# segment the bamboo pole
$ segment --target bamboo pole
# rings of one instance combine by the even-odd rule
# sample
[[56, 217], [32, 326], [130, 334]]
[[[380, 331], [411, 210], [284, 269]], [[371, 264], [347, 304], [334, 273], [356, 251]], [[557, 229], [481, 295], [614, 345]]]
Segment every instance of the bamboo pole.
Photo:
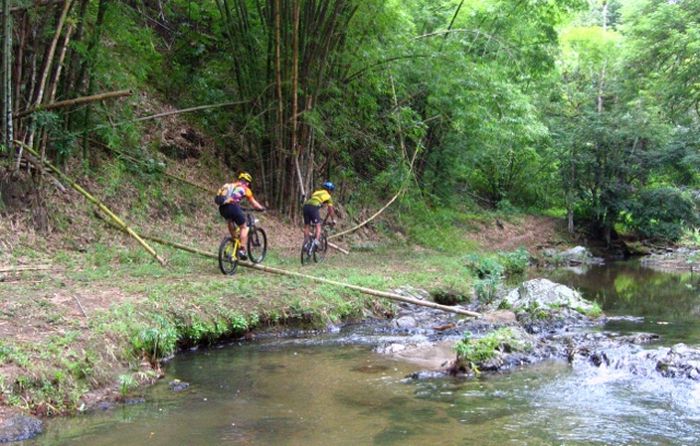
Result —
[[28, 271], [37, 271], [52, 270], [56, 270], [55, 266], [49, 265], [38, 265], [36, 266], [10, 266], [6, 267], [4, 266], [0, 266], [0, 273], [14, 273]]
[[330, 242], [327, 242], [328, 246], [337, 250], [346, 255], [350, 254], [350, 252], [339, 246]]
[[120, 97], [132, 95], [132, 90], [121, 90], [110, 92], [87, 96], [61, 101], [46, 104], [42, 104], [20, 112], [15, 115], [16, 118], [21, 118], [37, 111], [49, 110], [77, 105]]
[[3, 0], [3, 14], [2, 23], [3, 35], [2, 82], [2, 129], [3, 143], [9, 151], [10, 157], [13, 156], [12, 143], [13, 139], [12, 90], [11, 76], [12, 66], [12, 19], [9, 13], [10, 5], [10, 0]]
[[[150, 254], [163, 266], [166, 266], [166, 261], [134, 231], [105, 205], [100, 200], [96, 198], [52, 164], [46, 160], [43, 160], [44, 164], [66, 182], [106, 214], [127, 233], [131, 236]], [[22, 144], [27, 151], [36, 157], [39, 156], [34, 149], [18, 141], [14, 141], [18, 144]]]
[[399, 294], [381, 291], [359, 286], [336, 281], [300, 273], [292, 271], [288, 271], [259, 264], [239, 261], [242, 266], [266, 272], [283, 275], [301, 278], [314, 281], [351, 289], [366, 294], [426, 307], [476, 318], [483, 316], [479, 313], [459, 308], [442, 305], [432, 302], [424, 301], [399, 295]]

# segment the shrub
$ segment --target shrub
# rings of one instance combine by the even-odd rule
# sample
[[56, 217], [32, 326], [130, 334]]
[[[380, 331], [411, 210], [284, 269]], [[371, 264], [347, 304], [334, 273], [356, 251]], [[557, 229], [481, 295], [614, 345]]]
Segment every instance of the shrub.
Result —
[[682, 236], [685, 228], [694, 227], [699, 224], [696, 207], [692, 200], [689, 196], [678, 189], [670, 187], [664, 187], [642, 191], [627, 207], [625, 225], [636, 231], [643, 237], [671, 241], [676, 241]]
[[500, 252], [498, 255], [499, 260], [503, 267], [504, 273], [505, 275], [520, 274], [525, 271], [529, 264], [530, 254], [525, 248], [521, 247], [516, 250], [511, 252]]
[[497, 259], [490, 257], [486, 257], [476, 254], [471, 254], [465, 257], [465, 263], [467, 268], [476, 274], [479, 279], [484, 279], [490, 277], [501, 277], [504, 272], [504, 267]]

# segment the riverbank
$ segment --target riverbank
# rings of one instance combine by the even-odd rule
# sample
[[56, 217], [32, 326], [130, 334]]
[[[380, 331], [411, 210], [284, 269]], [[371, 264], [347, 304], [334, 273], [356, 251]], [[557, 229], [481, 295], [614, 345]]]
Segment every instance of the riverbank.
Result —
[[[254, 337], [256, 331], [278, 327], [320, 329], [349, 320], [394, 315], [395, 307], [388, 301], [367, 296], [354, 291], [293, 278], [270, 275], [242, 268], [232, 278], [220, 275], [215, 261], [168, 248], [159, 249], [169, 262], [166, 268], [159, 266], [151, 257], [118, 233], [108, 231], [99, 220], [90, 220], [84, 232], [49, 236], [44, 250], [39, 233], [17, 238], [10, 257], [4, 258], [14, 271], [4, 273], [0, 288], [0, 403], [25, 413], [47, 416], [85, 411], [103, 399], [122, 400], [160, 377], [162, 360], [185, 348], [230, 339]], [[367, 244], [358, 243], [349, 256], [333, 251], [325, 264], [302, 269], [294, 243], [299, 231], [266, 214], [260, 218], [270, 237], [270, 254], [265, 264], [385, 291], [408, 285], [423, 288], [432, 293], [471, 297], [475, 273], [467, 267], [463, 252], [441, 252], [386, 239]], [[202, 223], [174, 227], [183, 231], [165, 234], [171, 239], [199, 246], [215, 246], [222, 229]], [[97, 237], [96, 241], [82, 244], [79, 249], [68, 249], [81, 237]], [[515, 228], [535, 225], [535, 217], [525, 217], [530, 223], [523, 225], [516, 220], [505, 224]], [[562, 240], [548, 241], [549, 232], [537, 244], [560, 244]], [[486, 234], [484, 218], [473, 229]], [[474, 254], [488, 249], [471, 242]]]

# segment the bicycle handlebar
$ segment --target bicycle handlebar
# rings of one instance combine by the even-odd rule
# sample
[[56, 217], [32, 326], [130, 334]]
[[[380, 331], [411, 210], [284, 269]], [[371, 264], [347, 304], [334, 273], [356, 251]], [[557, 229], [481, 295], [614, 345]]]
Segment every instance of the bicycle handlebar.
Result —
[[258, 209], [241, 207], [241, 210], [247, 212], [266, 212], [267, 210], [267, 208], [263, 209]]

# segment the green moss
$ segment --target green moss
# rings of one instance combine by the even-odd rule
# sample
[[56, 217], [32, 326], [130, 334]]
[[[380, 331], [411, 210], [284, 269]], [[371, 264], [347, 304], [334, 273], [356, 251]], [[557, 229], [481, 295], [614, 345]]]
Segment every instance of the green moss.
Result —
[[470, 365], [471, 368], [494, 357], [501, 352], [529, 351], [532, 347], [529, 343], [519, 339], [511, 328], [506, 327], [497, 330], [477, 339], [472, 338], [471, 332], [465, 333], [463, 339], [458, 342], [455, 347], [457, 354], [458, 360]]

